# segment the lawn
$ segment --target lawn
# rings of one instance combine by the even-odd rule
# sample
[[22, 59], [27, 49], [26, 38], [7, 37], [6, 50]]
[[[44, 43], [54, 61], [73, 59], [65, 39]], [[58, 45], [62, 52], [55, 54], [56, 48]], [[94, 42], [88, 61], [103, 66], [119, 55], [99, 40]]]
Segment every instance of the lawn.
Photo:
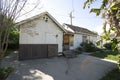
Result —
[[108, 72], [106, 76], [105, 76], [101, 79], [99, 80], [120, 80], [120, 71], [117, 69], [113, 69], [112, 71]]
[[117, 61], [119, 60], [120, 52], [114, 51], [109, 51], [105, 52], [96, 52], [90, 55], [101, 58], [108, 59], [112, 60]]
[[[111, 60], [118, 61], [120, 60], [120, 52], [114, 51], [109, 51], [105, 52], [96, 52], [90, 55], [97, 57]], [[113, 70], [109, 72], [101, 79], [99, 80], [120, 80], [120, 70], [118, 69], [113, 69]]]

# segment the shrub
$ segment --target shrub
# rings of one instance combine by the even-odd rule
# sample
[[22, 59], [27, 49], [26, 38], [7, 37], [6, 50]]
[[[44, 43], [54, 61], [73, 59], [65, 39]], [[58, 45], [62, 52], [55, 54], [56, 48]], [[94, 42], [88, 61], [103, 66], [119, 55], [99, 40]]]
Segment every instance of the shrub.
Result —
[[11, 67], [3, 67], [5, 68], [0, 68], [0, 80], [5, 80], [5, 78], [7, 78], [9, 74], [13, 71], [13, 68]]
[[119, 54], [119, 57], [118, 66], [120, 72], [120, 56]]
[[8, 45], [8, 49], [18, 49], [19, 47], [19, 43], [9, 43]]
[[102, 78], [99, 80], [120, 80], [120, 73], [118, 69], [119, 68], [116, 68], [110, 71]]
[[100, 44], [101, 40], [99, 40], [96, 42], [97, 46], [101, 45]]
[[77, 50], [82, 51], [83, 51], [82, 47], [78, 47]]
[[111, 50], [112, 48], [112, 43], [110, 42], [103, 45], [106, 49], [107, 49]]
[[84, 42], [80, 44], [83, 50], [84, 51], [88, 52], [92, 52], [96, 50], [96, 49], [95, 45], [91, 42], [87, 43], [89, 42]]

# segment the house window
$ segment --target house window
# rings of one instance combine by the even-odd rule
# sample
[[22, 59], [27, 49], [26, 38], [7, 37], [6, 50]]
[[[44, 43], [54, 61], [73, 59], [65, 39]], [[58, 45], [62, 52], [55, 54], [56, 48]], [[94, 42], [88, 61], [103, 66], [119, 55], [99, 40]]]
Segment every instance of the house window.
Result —
[[69, 45], [72, 46], [73, 46], [73, 42], [74, 36], [72, 34], [69, 38], [69, 42], [70, 40]]
[[85, 36], [82, 36], [82, 42], [87, 42], [87, 36], [83, 35]]
[[43, 20], [45, 20], [45, 22], [48, 22], [48, 18], [45, 16], [44, 15]]

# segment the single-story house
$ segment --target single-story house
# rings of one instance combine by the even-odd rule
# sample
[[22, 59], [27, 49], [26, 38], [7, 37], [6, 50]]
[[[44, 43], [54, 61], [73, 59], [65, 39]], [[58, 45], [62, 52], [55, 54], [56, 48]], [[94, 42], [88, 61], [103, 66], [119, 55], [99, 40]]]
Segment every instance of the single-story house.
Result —
[[22, 21], [16, 24], [18, 25], [20, 30], [19, 45], [19, 59], [22, 60], [29, 59], [44, 58], [53, 57], [58, 55], [58, 53], [62, 53], [64, 51], [62, 50], [67, 50], [74, 49], [78, 48], [82, 42], [89, 41], [93, 42], [94, 44], [96, 43], [97, 35], [97, 34], [87, 29], [80, 27], [72, 25], [66, 24], [63, 25], [63, 26], [59, 24], [59, 22], [47, 12], [44, 12], [40, 14], [27, 19]]
[[75, 49], [79, 47], [81, 46], [79, 45], [83, 42], [87, 42], [85, 41], [91, 42], [95, 44], [96, 44], [97, 38], [97, 34], [85, 28], [83, 28], [81, 27], [68, 24], [65, 24], [63, 25], [67, 32], [67, 33], [64, 34], [64, 50]]
[[56, 19], [51, 16], [48, 12], [44, 12], [40, 14], [30, 18], [22, 21], [18, 23], [20, 29], [20, 33], [19, 44], [20, 44], [19, 49], [19, 59], [21, 60], [28, 59], [45, 58], [50, 57], [57, 56], [57, 54], [63, 52], [63, 36], [66, 31], [63, 27], [63, 26], [58, 23]]

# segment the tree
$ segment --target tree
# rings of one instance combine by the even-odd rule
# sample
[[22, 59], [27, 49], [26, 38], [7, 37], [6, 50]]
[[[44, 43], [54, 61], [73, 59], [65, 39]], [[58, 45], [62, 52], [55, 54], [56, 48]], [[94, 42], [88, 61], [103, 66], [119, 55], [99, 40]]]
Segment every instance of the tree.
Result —
[[[105, 28], [107, 24], [109, 24], [112, 30], [112, 27], [115, 27], [117, 30], [117, 34], [119, 34], [120, 32], [120, 22], [119, 24], [120, 20], [120, 0], [102, 0], [102, 4], [101, 4], [100, 8], [93, 8], [89, 11], [92, 12], [96, 13], [97, 16], [99, 16], [101, 12], [102, 18], [104, 18], [106, 20], [104, 24], [104, 26]], [[87, 5], [87, 3], [89, 8], [90, 5], [91, 4], [96, 1], [98, 0], [87, 0], [84, 4], [84, 9]]]
[[[120, 38], [120, 0], [102, 0], [102, 4], [101, 4], [100, 8], [93, 8], [89, 11], [92, 12], [96, 13], [97, 16], [101, 15], [103, 19], [104, 17], [105, 21], [105, 22], [103, 26], [104, 31], [105, 35], [104, 38], [108, 40], [110, 40], [110, 37], [109, 36], [111, 32], [111, 30], [115, 31], [116, 35], [116, 37], [112, 39], [111, 38], [112, 45], [112, 49], [115, 50], [120, 41], [118, 41], [117, 37], [119, 36]], [[87, 0], [84, 4], [84, 9], [87, 5], [89, 9], [90, 7], [90, 5], [94, 3], [94, 2], [98, 0]], [[110, 27], [108, 31], [106, 31], [106, 26], [108, 23]], [[119, 69], [120, 71], [120, 59], [118, 62]]]
[[8, 49], [18, 49], [19, 47], [19, 32], [18, 28], [14, 27], [12, 27], [11, 31], [10, 31], [8, 44]]
[[[110, 36], [111, 31], [113, 31], [117, 34], [115, 35], [117, 36], [113, 39], [111, 40], [113, 43], [112, 47], [114, 48], [112, 49], [116, 48], [116, 47], [118, 43], [117, 38], [116, 38], [117, 37], [120, 36], [120, 0], [102, 0], [102, 3], [100, 7], [98, 8], [94, 8], [90, 9], [90, 12], [92, 12], [96, 13], [96, 17], [97, 16], [101, 15], [105, 20], [103, 27], [105, 36], [104, 37], [105, 39], [110, 40]], [[84, 9], [87, 5], [89, 9], [90, 7], [90, 5], [94, 3], [94, 2], [98, 0], [87, 0], [84, 4]], [[109, 25], [110, 27], [108, 31], [106, 31], [106, 26]]]
[[[21, 13], [24, 9], [24, 8], [26, 5], [28, 1], [31, 1], [29, 0], [0, 0], [0, 60], [3, 58], [8, 46], [9, 38], [9, 36], [14, 26], [16, 25], [15, 20], [19, 17]], [[38, 2], [40, 0], [37, 0], [36, 3], [37, 4], [33, 7], [34, 8], [29, 11], [25, 13], [27, 13], [31, 11], [38, 6], [36, 5], [39, 5]], [[33, 1], [34, 3], [35, 5], [35, 1]]]

